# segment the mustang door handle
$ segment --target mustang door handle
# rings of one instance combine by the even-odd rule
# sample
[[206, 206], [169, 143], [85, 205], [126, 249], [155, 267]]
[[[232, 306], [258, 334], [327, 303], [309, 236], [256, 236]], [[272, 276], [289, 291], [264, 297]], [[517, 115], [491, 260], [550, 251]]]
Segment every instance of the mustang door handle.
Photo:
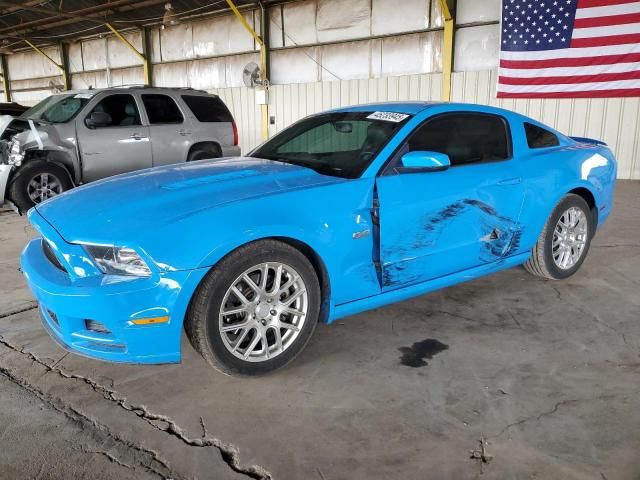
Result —
[[515, 185], [521, 183], [522, 179], [519, 177], [512, 177], [514, 178], [509, 178], [498, 181], [498, 185]]
[[193, 133], [190, 131], [185, 130], [181, 129], [180, 131], [179, 129], [179, 134], [183, 136], [190, 135]]
[[138, 133], [134, 133], [129, 137], [136, 140], [141, 140], [147, 137], [145, 137]]

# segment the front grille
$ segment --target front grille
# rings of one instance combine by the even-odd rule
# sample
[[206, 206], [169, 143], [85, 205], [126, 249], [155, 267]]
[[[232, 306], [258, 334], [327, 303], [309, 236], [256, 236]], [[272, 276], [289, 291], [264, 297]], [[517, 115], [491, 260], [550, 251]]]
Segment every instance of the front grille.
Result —
[[66, 273], [67, 272], [63, 265], [59, 261], [51, 247], [47, 241], [43, 239], [42, 244], [43, 251], [47, 259], [58, 269]]

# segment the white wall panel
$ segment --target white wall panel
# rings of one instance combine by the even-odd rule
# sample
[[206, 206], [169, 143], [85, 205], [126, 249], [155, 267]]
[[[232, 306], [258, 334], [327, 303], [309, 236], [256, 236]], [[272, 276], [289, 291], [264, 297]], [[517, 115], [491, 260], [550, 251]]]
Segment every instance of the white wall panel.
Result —
[[270, 39], [269, 46], [272, 48], [284, 47], [283, 37], [282, 24], [283, 5], [278, 5], [267, 10], [270, 21]]
[[314, 47], [299, 48], [276, 51], [271, 52], [271, 84], [305, 83], [317, 81], [319, 77], [319, 67], [317, 62], [320, 62], [318, 48]]
[[372, 8], [371, 31], [372, 35], [383, 35], [424, 29], [429, 27], [429, 14], [430, 0], [402, 0], [402, 14], [398, 14], [399, 6], [398, 0], [372, 0]]
[[106, 56], [105, 39], [100, 38], [98, 39], [90, 40], [81, 42], [83, 60], [84, 64], [84, 70], [87, 71], [107, 68]]
[[226, 86], [226, 65], [225, 58], [215, 59], [197, 60], [189, 62], [187, 72], [186, 84], [179, 84], [182, 86], [188, 86], [197, 89], [202, 89], [206, 90], [214, 88], [221, 88]]
[[153, 84], [160, 87], [177, 86], [189, 86], [189, 66], [187, 62], [178, 62], [172, 63], [154, 65], [152, 72], [153, 78]]
[[489, 25], [460, 28], [456, 32], [455, 41], [454, 64], [455, 71], [467, 71], [488, 70], [498, 66], [500, 38], [499, 25]]
[[[285, 45], [290, 46], [297, 45], [314, 44], [318, 42], [318, 36], [316, 26], [316, 0], [309, 0], [305, 1], [286, 4], [283, 7], [285, 35]], [[278, 19], [274, 20], [279, 23]]]
[[498, 21], [500, 17], [501, 0], [457, 0], [456, 11], [456, 23], [459, 25], [480, 22]]
[[382, 39], [381, 67], [380, 76], [392, 76], [439, 71], [442, 69], [442, 32], [428, 32], [419, 34], [406, 35], [397, 37], [390, 37]]
[[82, 50], [82, 43], [78, 41], [70, 43], [68, 49], [69, 71], [73, 73], [74, 72], [79, 72], [83, 71]]
[[326, 45], [319, 48], [322, 61], [321, 76], [321, 80], [336, 80], [336, 74], [340, 80], [346, 80], [362, 78], [369, 78], [371, 69], [371, 41], [362, 41], [360, 42], [354, 42]]
[[[253, 37], [235, 17], [236, 16], [227, 15], [193, 23], [193, 48], [194, 56], [199, 57], [219, 55], [223, 55], [254, 50], [255, 46]], [[244, 14], [244, 18], [251, 26], [254, 21], [253, 14], [251, 11]], [[256, 22], [257, 31], [259, 32], [259, 15], [256, 15]]]
[[107, 75], [105, 71], [93, 71], [95, 72], [76, 73], [71, 75], [71, 85], [73, 89], [103, 88], [108, 87], [107, 79]]
[[[141, 59], [126, 45], [124, 43], [114, 36], [106, 37], [108, 54], [108, 63], [111, 68], [119, 68], [137, 65], [141, 65], [142, 63]], [[142, 50], [142, 41], [140, 32], [122, 34], [140, 53]]]
[[[52, 63], [38, 52], [31, 50], [26, 51], [7, 56], [7, 60], [11, 80], [18, 80], [41, 77], [56, 76], [60, 74], [60, 70]], [[60, 54], [57, 47], [42, 49], [46, 54], [52, 58], [55, 62], [60, 63]]]
[[[318, 40], [321, 42], [330, 42], [370, 36], [371, 28], [371, 9], [370, 0], [318, 0], [316, 22], [318, 33]], [[285, 22], [285, 30], [288, 26]]]
[[160, 31], [160, 44], [162, 61], [173, 61], [194, 58], [193, 41], [193, 24], [186, 23], [167, 27]]

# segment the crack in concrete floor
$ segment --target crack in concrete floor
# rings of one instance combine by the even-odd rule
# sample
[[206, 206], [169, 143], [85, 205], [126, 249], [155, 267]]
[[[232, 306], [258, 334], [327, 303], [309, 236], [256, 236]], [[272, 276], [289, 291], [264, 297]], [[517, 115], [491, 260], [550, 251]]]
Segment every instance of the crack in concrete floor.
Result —
[[[100, 423], [86, 415], [80, 411], [60, 401], [57, 401], [33, 385], [21, 378], [12, 371], [4, 367], [0, 366], [0, 374], [5, 376], [9, 380], [18, 386], [29, 392], [49, 407], [62, 414], [71, 421], [80, 425], [84, 428], [89, 427], [94, 429], [104, 434], [117, 443], [140, 453], [148, 459], [148, 463], [139, 462], [139, 466], [149, 473], [153, 474], [161, 478], [180, 478], [175, 476], [166, 462], [155, 452], [133, 443], [121, 437], [110, 430], [107, 426]], [[127, 465], [122, 462], [118, 461], [120, 465], [135, 469], [134, 465]]]
[[[57, 366], [57, 364], [51, 365], [32, 353], [11, 343], [0, 335], [0, 344], [26, 357], [44, 367], [48, 373], [54, 373], [62, 378], [82, 381], [105, 399], [115, 404], [126, 411], [133, 413], [157, 430], [176, 437], [188, 446], [200, 448], [213, 447], [219, 451], [223, 459], [233, 471], [257, 480], [270, 480], [273, 476], [264, 468], [257, 465], [244, 466], [240, 464], [239, 450], [236, 446], [224, 442], [208, 434], [204, 421], [200, 418], [203, 433], [201, 437], [192, 438], [174, 421], [169, 417], [149, 411], [146, 406], [130, 404], [124, 397], [119, 396], [116, 391], [89, 378], [81, 375], [66, 372]], [[51, 399], [47, 399], [45, 394], [1, 366], [0, 370], [16, 383], [31, 391], [48, 404], [51, 404]], [[107, 428], [93, 419], [85, 416], [80, 412], [73, 410], [74, 414], [79, 415], [102, 430]], [[169, 470], [168, 465], [161, 463]], [[176, 477], [175, 473], [171, 476]]]

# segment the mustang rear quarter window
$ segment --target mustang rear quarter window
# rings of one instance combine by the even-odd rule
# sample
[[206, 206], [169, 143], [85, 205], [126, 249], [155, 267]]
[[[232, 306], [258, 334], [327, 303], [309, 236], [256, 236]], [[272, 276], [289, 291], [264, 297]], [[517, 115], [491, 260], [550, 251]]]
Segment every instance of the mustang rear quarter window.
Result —
[[524, 125], [528, 147], [532, 149], [550, 147], [559, 145], [559, 141], [557, 136], [551, 132], [545, 129], [529, 123], [525, 122]]

